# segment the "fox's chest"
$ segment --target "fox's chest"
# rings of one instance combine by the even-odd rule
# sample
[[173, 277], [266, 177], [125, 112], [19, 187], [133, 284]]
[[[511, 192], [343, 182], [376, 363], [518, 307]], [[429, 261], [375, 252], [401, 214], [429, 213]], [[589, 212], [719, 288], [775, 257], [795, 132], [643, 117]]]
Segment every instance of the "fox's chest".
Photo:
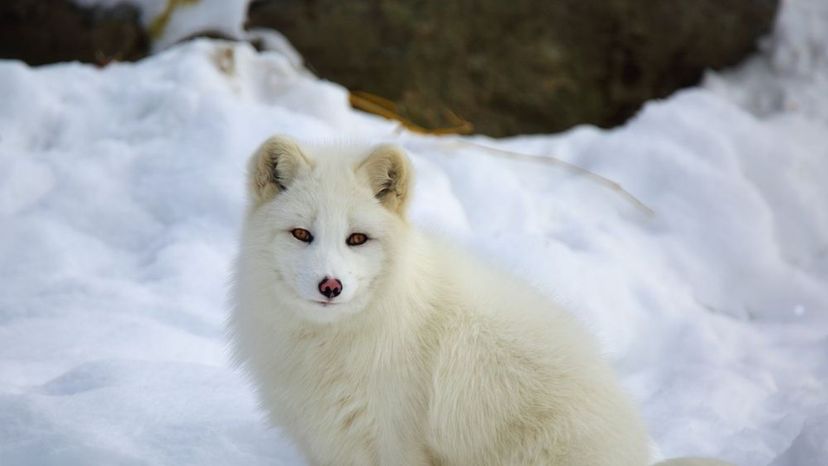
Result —
[[307, 389], [301, 397], [301, 402], [294, 407], [295, 412], [291, 413], [295, 428], [294, 433], [302, 444], [306, 446], [306, 453], [322, 464], [380, 464], [377, 449], [379, 443], [378, 436], [382, 416], [373, 405], [365, 389], [361, 384], [338, 381], [325, 386], [319, 386]]
[[364, 358], [352, 353], [356, 348], [323, 351], [325, 346], [310, 347], [301, 357], [301, 362], [282, 361], [277, 375], [279, 396], [283, 401], [278, 409], [283, 422], [314, 462], [322, 464], [389, 464], [388, 457], [400, 451], [418, 447], [407, 445], [423, 441], [419, 426], [424, 422], [425, 410], [417, 408], [425, 405], [417, 384], [396, 360], [378, 364], [374, 354], [366, 352]]

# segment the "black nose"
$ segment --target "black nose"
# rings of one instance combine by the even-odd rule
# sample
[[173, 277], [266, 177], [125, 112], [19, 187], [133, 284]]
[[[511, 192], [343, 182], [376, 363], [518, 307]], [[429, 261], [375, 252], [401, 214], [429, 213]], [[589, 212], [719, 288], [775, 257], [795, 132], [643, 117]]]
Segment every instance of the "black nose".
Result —
[[319, 282], [318, 288], [321, 294], [330, 299], [337, 297], [342, 291], [343, 286], [340, 280], [333, 278], [326, 277]]

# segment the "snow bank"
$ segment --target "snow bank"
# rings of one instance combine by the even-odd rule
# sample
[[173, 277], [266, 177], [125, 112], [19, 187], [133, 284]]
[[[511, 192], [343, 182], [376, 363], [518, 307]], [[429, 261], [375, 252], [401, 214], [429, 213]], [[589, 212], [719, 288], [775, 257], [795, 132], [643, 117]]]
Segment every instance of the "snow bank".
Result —
[[[69, 63], [32, 69], [16, 62], [0, 61], [0, 362], [0, 458], [3, 465], [168, 464], [303, 464], [290, 443], [263, 423], [248, 386], [228, 365], [223, 336], [226, 282], [235, 248], [243, 201], [245, 159], [264, 138], [277, 132], [308, 139], [349, 137], [396, 141], [410, 150], [419, 177], [411, 215], [420, 227], [439, 232], [530, 279], [541, 289], [563, 302], [600, 337], [608, 354], [641, 407], [662, 455], [712, 455], [743, 465], [804, 466], [828, 463], [828, 224], [828, 20], [828, 5], [818, 0], [786, 2], [778, 32], [762, 54], [738, 70], [709, 76], [705, 85], [650, 104], [626, 126], [607, 132], [584, 126], [560, 135], [504, 139], [397, 136], [391, 123], [350, 110], [345, 89], [309, 76], [291, 56], [253, 51], [249, 46], [203, 41], [182, 45], [135, 64], [115, 64], [103, 69]], [[656, 212], [652, 217], [606, 188], [542, 160], [552, 154], [617, 181]], [[535, 155], [535, 160], [517, 160], [482, 149], [483, 145]]]
[[[205, 32], [219, 33], [223, 37], [241, 39], [247, 36], [244, 27], [250, 0], [71, 0], [77, 4], [83, 6], [92, 6], [113, 7], [121, 3], [128, 3], [138, 8], [141, 14], [141, 20], [145, 27], [149, 27], [160, 18], [168, 17], [159, 37], [153, 39], [153, 50], [162, 50], [186, 38]], [[174, 7], [169, 9], [169, 4]]]

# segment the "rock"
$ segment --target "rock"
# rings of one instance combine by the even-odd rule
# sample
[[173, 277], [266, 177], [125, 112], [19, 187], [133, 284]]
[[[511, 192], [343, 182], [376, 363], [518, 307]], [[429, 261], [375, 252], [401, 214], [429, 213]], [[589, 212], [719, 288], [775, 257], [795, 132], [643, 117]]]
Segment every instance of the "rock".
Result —
[[558, 131], [586, 122], [608, 128], [623, 123], [647, 100], [666, 96], [677, 89], [697, 83], [705, 69], [734, 65], [755, 49], [758, 38], [770, 30], [779, 0], [583, 0], [422, 0], [409, 2], [385, 0], [256, 0], [250, 6], [247, 27], [270, 27], [284, 34], [304, 57], [309, 67], [320, 75], [356, 91], [364, 91], [393, 101], [402, 115], [430, 128], [455, 125], [446, 115], [448, 110], [473, 123], [477, 132], [494, 136]]
[[147, 56], [149, 40], [140, 22], [139, 11], [133, 6], [123, 4], [110, 8], [83, 8], [64, 0], [1, 0], [0, 5], [0, 58], [18, 59], [33, 65], [75, 60], [103, 65], [113, 60], [135, 60]]

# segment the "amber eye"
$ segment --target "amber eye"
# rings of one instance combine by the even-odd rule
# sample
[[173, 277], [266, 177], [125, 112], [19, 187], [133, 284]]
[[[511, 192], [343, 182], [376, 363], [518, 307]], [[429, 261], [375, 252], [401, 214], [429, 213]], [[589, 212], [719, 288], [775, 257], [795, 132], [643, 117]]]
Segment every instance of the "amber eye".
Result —
[[296, 229], [291, 230], [291, 234], [292, 234], [294, 238], [303, 242], [309, 243], [313, 241], [313, 235], [307, 230], [299, 228], [294, 228]]
[[346, 242], [350, 246], [356, 246], [364, 244], [368, 239], [367, 235], [360, 233], [353, 233], [348, 237]]

